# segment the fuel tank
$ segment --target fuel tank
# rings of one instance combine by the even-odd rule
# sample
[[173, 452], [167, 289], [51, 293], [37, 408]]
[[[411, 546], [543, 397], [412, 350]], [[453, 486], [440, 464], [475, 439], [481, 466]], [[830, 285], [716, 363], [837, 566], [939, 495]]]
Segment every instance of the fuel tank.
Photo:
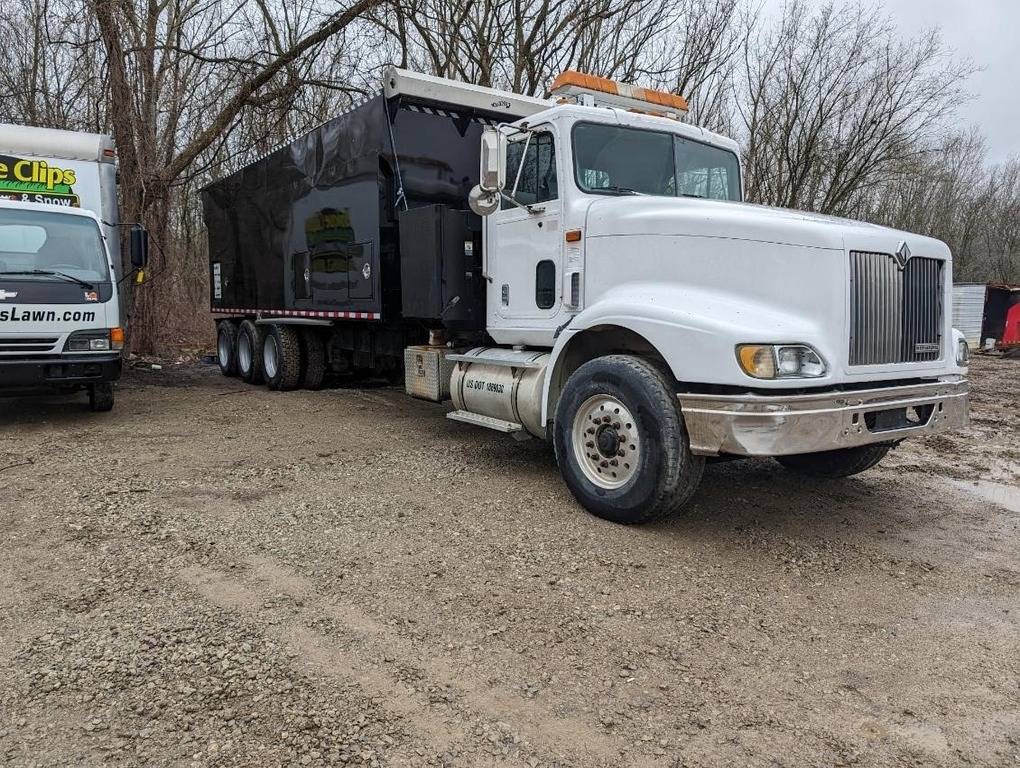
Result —
[[547, 352], [498, 348], [475, 348], [464, 354], [450, 357], [457, 361], [451, 377], [450, 390], [452, 400], [457, 409], [505, 421], [521, 424], [528, 433], [543, 440], [546, 436], [545, 425], [541, 423], [542, 395], [549, 357]]

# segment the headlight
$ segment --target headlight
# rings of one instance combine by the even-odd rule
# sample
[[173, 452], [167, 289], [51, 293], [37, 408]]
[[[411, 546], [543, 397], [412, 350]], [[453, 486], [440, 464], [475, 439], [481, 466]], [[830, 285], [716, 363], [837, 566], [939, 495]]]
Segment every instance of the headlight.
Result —
[[65, 345], [65, 351], [73, 352], [104, 351], [119, 349], [123, 347], [123, 331], [118, 328], [113, 329], [101, 329], [81, 331], [76, 331], [69, 336]]
[[966, 339], [959, 339], [957, 343], [956, 360], [957, 365], [961, 367], [967, 367], [969, 360], [969, 346]]
[[819, 355], [811, 348], [805, 345], [748, 345], [737, 345], [736, 351], [738, 362], [745, 373], [753, 378], [764, 379], [791, 378], [816, 378], [826, 375], [827, 369]]

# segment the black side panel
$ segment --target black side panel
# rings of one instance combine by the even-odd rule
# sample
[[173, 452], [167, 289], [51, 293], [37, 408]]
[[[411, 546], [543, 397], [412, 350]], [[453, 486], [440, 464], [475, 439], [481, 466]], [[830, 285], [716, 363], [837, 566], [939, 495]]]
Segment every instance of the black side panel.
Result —
[[384, 184], [378, 159], [389, 146], [384, 99], [380, 95], [203, 190], [203, 203], [209, 239], [212, 307], [230, 309], [322, 310], [381, 313], [382, 277], [379, 261], [380, 187]]
[[[483, 329], [480, 223], [467, 209], [467, 196], [478, 177], [480, 135], [485, 121], [507, 118], [418, 104], [388, 103], [379, 95], [203, 190], [203, 204], [209, 239], [211, 304], [214, 309], [384, 313], [384, 320], [398, 320], [395, 315], [440, 321], [452, 330]], [[406, 236], [401, 238], [397, 214], [428, 206], [427, 219], [414, 219]]]
[[401, 279], [403, 287], [402, 300], [402, 314], [406, 317], [437, 320], [452, 331], [484, 330], [484, 281], [481, 274], [481, 218], [469, 211], [452, 210], [441, 205], [431, 205], [400, 212], [399, 217]]
[[467, 208], [467, 197], [470, 190], [478, 181], [480, 140], [483, 124], [479, 121], [447, 114], [414, 111], [410, 109], [398, 109], [393, 112], [393, 134], [403, 191], [409, 207], [438, 203], [460, 209]]

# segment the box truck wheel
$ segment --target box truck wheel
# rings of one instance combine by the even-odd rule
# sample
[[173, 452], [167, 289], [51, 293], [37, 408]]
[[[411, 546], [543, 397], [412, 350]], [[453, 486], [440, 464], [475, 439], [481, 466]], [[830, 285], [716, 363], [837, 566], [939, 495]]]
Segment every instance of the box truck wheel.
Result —
[[296, 388], [300, 379], [301, 365], [301, 347], [297, 332], [291, 325], [269, 324], [267, 328], [263, 344], [263, 373], [267, 386], [274, 390], [292, 390]]
[[325, 344], [321, 333], [316, 328], [302, 328], [299, 332], [302, 356], [302, 368], [299, 385], [303, 388], [311, 390], [321, 389], [325, 378], [326, 365]]
[[638, 524], [660, 519], [677, 511], [693, 495], [703, 473], [704, 458], [692, 454], [674, 386], [655, 366], [640, 358], [622, 355], [600, 357], [579, 367], [566, 382], [557, 407], [554, 428], [554, 445], [559, 467], [570, 490], [583, 508], [602, 518], [622, 524]]
[[238, 376], [237, 355], [237, 341], [238, 331], [236, 326], [232, 321], [224, 320], [217, 323], [217, 361], [222, 374], [229, 377]]
[[261, 327], [256, 325], [253, 321], [246, 319], [239, 326], [237, 337], [237, 353], [236, 357], [239, 376], [247, 383], [254, 384], [262, 383], [263, 338], [264, 334]]
[[89, 410], [95, 412], [106, 412], [112, 410], [114, 403], [114, 394], [112, 382], [101, 382], [88, 385], [87, 390], [88, 394]]
[[777, 457], [777, 461], [787, 469], [801, 474], [824, 479], [835, 479], [848, 477], [862, 472], [875, 466], [885, 457], [891, 446], [884, 444], [873, 444], [829, 451]]

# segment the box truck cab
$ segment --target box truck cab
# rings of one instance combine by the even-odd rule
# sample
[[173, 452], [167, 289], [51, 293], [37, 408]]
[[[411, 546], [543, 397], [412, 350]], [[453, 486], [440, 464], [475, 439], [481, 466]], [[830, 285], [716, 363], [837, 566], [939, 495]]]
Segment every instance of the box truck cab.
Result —
[[[73, 392], [87, 390], [90, 410], [107, 412], [114, 405], [113, 383], [121, 374], [121, 351], [124, 342], [123, 311], [118, 293], [120, 267], [115, 154], [112, 140], [108, 136], [0, 124], [0, 394], [14, 394], [41, 391]], [[145, 262], [144, 236], [132, 236], [132, 262], [139, 266]]]

